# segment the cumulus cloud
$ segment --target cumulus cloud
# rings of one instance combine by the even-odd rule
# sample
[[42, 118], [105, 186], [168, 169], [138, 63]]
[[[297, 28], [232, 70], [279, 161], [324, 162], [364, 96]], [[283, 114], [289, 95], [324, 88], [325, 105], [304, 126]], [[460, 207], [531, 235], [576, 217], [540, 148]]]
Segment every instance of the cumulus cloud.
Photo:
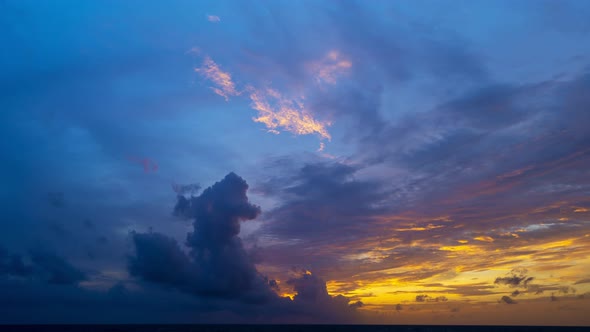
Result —
[[332, 320], [340, 322], [349, 321], [355, 317], [355, 309], [363, 306], [362, 301], [357, 301], [350, 303], [347, 297], [340, 295], [332, 296], [328, 294], [326, 284], [324, 280], [308, 271], [299, 271], [297, 276], [287, 280], [287, 284], [292, 286], [296, 294], [293, 299], [294, 310], [311, 317], [312, 321], [316, 320]]
[[229, 173], [225, 178], [206, 189], [200, 195], [188, 198], [179, 195], [177, 204], [174, 210], [176, 215], [193, 220], [193, 230], [187, 234], [186, 245], [187, 253], [175, 239], [158, 233], [132, 233], [136, 253], [129, 258], [129, 271], [131, 275], [151, 283], [173, 288], [202, 298], [217, 299], [228, 299], [240, 302], [273, 305], [279, 308], [277, 314], [297, 314], [319, 321], [333, 317], [341, 317], [341, 313], [351, 311], [363, 305], [361, 301], [349, 304], [349, 299], [341, 295], [333, 296], [328, 294], [326, 284], [322, 279], [308, 271], [300, 273], [286, 281], [286, 285], [293, 288], [295, 295], [292, 301], [287, 298], [280, 298], [276, 292], [280, 290], [278, 282], [262, 275], [257, 271], [252, 257], [245, 249], [239, 236], [241, 223], [256, 218], [261, 212], [259, 207], [251, 203], [247, 197], [248, 183], [234, 173]]
[[136, 255], [130, 258], [129, 267], [130, 273], [147, 281], [165, 284], [201, 296], [226, 297], [240, 297], [247, 294], [264, 298], [270, 296], [268, 284], [256, 270], [251, 258], [244, 248], [238, 235], [240, 231], [240, 222], [256, 218], [260, 212], [260, 208], [250, 203], [246, 195], [248, 187], [245, 181], [234, 173], [230, 173], [222, 180], [202, 192], [199, 196], [187, 198], [179, 196], [175, 210], [175, 214], [193, 219], [193, 231], [188, 234], [185, 244], [189, 250], [188, 254], [183, 251], [177, 241], [164, 235], [155, 233], [133, 233]]

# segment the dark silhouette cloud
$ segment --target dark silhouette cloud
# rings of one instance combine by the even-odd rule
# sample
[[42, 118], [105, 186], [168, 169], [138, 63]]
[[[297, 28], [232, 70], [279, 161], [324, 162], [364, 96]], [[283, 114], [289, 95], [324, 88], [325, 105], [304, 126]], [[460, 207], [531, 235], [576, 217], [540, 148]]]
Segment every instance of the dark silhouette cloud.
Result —
[[494, 284], [502, 285], [506, 285], [512, 287], [520, 287], [527, 288], [532, 280], [534, 280], [534, 277], [530, 277], [526, 275], [527, 271], [528, 270], [522, 268], [514, 269], [510, 272], [508, 276], [504, 277], [499, 277], [495, 279]]
[[277, 281], [262, 275], [257, 271], [251, 256], [245, 249], [238, 235], [240, 231], [240, 222], [256, 218], [260, 213], [260, 208], [250, 202], [247, 196], [248, 185], [242, 178], [231, 172], [225, 178], [206, 189], [199, 196], [187, 198], [179, 195], [175, 210], [177, 215], [187, 218], [193, 218], [193, 231], [188, 233], [186, 243], [187, 253], [175, 239], [155, 232], [141, 233], [133, 232], [132, 237], [135, 248], [135, 254], [129, 258], [128, 268], [131, 275], [151, 283], [173, 288], [212, 301], [219, 299], [231, 300], [240, 303], [263, 304], [274, 307], [278, 316], [296, 314], [302, 317], [307, 317], [312, 321], [322, 321], [343, 317], [342, 312], [351, 313], [363, 303], [359, 301], [349, 304], [350, 300], [342, 295], [332, 296], [328, 294], [325, 281], [309, 272], [302, 272], [285, 282], [297, 293], [292, 301], [287, 298], [281, 298], [275, 293], [280, 289]]
[[502, 297], [499, 302], [502, 303], [511, 304], [515, 304], [518, 303], [511, 298], [512, 297], [506, 296], [502, 296]]
[[418, 302], [447, 302], [448, 300], [446, 296], [431, 297], [431, 296], [423, 294], [424, 295], [417, 295], [415, 299], [417, 303]]
[[179, 195], [175, 213], [180, 216], [194, 219], [192, 232], [187, 235], [186, 245], [189, 250], [188, 254], [183, 251], [175, 239], [156, 233], [133, 233], [136, 254], [129, 260], [129, 272], [147, 281], [168, 285], [202, 296], [229, 298], [246, 296], [250, 300], [259, 301], [268, 299], [271, 294], [269, 285], [257, 271], [251, 258], [244, 248], [238, 235], [240, 231], [240, 222], [256, 218], [260, 212], [260, 208], [250, 203], [246, 194], [248, 187], [247, 183], [234, 173], [230, 173], [225, 178], [206, 189], [199, 196], [187, 198]]

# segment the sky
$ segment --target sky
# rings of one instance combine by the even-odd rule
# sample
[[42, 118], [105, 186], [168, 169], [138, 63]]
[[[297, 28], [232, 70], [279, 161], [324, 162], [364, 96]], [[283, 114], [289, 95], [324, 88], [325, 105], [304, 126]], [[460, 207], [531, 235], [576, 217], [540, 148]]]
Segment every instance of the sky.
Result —
[[315, 1], [169, 1], [109, 0], [97, 1], [1, 0], [0, 5], [0, 156], [0, 323], [290, 323], [556, 325], [590, 325], [590, 98], [590, 2], [581, 0]]

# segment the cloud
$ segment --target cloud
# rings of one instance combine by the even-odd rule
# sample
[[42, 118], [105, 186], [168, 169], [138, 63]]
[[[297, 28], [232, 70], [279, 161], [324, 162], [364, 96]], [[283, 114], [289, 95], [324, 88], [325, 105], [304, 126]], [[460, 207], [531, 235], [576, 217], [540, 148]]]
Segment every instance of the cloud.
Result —
[[232, 80], [231, 74], [222, 70], [209, 56], [205, 56], [201, 67], [195, 69], [195, 71], [201, 74], [205, 78], [213, 82], [216, 86], [211, 88], [215, 93], [225, 98], [226, 101], [228, 101], [230, 96], [236, 96], [241, 94], [236, 89], [235, 84]]
[[219, 16], [213, 15], [207, 15], [207, 19], [208, 21], [213, 23], [217, 23], [221, 21]]
[[590, 278], [585, 279], [579, 280], [574, 283], [574, 285], [581, 284], [583, 284], [590, 283]]
[[179, 195], [183, 195], [181, 196], [188, 195], [193, 196], [197, 194], [201, 188], [202, 187], [198, 184], [187, 184], [185, 185], [173, 183], [172, 186], [173, 191]]
[[[270, 88], [256, 88], [249, 85], [245, 87], [251, 102], [251, 107], [258, 112], [258, 116], [253, 118], [253, 121], [265, 124], [269, 132], [276, 134], [280, 133], [279, 129], [287, 131], [297, 135], [303, 135], [316, 134], [322, 139], [332, 139], [327, 130], [331, 123], [329, 122], [316, 120], [309, 111], [304, 106], [302, 98], [292, 98], [286, 97], [277, 90]], [[242, 93], [237, 91], [230, 73], [222, 71], [219, 67], [210, 57], [205, 56], [202, 67], [194, 70], [200, 72], [203, 77], [212, 81], [218, 87], [212, 88], [214, 92], [228, 100], [230, 96], [236, 96]]]
[[494, 239], [492, 237], [488, 236], [477, 236], [479, 237], [475, 237], [474, 240], [485, 242], [494, 242]]
[[33, 271], [32, 267], [25, 265], [22, 256], [15, 254], [10, 254], [4, 249], [0, 246], [0, 276], [6, 275], [4, 276], [26, 277], [32, 275]]
[[44, 276], [49, 284], [76, 284], [87, 279], [87, 275], [64, 259], [64, 258], [52, 253], [39, 250], [31, 251], [31, 260], [36, 268], [40, 269], [40, 274]]
[[323, 59], [310, 63], [309, 66], [317, 82], [319, 83], [336, 84], [338, 77], [346, 73], [352, 66], [352, 62], [341, 55], [341, 53], [335, 50], [328, 53]]
[[495, 279], [494, 284], [502, 285], [506, 285], [510, 287], [520, 287], [527, 288], [532, 280], [535, 278], [526, 276], [527, 270], [523, 268], [518, 268], [512, 270], [509, 274], [509, 276], [503, 277], [499, 277]]
[[201, 296], [208, 296], [225, 298], [240, 297], [247, 295], [264, 298], [271, 295], [270, 289], [256, 269], [249, 255], [244, 248], [238, 235], [240, 231], [240, 222], [256, 218], [260, 212], [260, 208], [250, 203], [246, 195], [248, 187], [245, 181], [234, 173], [230, 173], [225, 178], [206, 189], [199, 196], [187, 198], [180, 195], [174, 213], [193, 220], [193, 231], [187, 235], [186, 245], [191, 251], [186, 255], [175, 240], [158, 233], [133, 233], [136, 254], [129, 261], [130, 273], [147, 281], [168, 285]]
[[509, 304], [516, 304], [517, 302], [513, 300], [513, 299], [508, 296], [502, 296], [502, 297], [499, 302]]
[[322, 279], [308, 271], [299, 273], [284, 283], [292, 288], [295, 294], [292, 301], [287, 298], [280, 298], [277, 294], [281, 289], [276, 280], [267, 278], [257, 271], [253, 258], [245, 249], [239, 236], [241, 223], [256, 218], [261, 212], [259, 207], [251, 203], [247, 197], [248, 183], [234, 173], [229, 173], [225, 178], [206, 189], [200, 195], [188, 198], [179, 195], [174, 214], [182, 217], [193, 219], [193, 231], [188, 233], [185, 244], [189, 252], [185, 253], [176, 240], [158, 233], [132, 233], [136, 253], [129, 258], [129, 271], [131, 275], [151, 283], [174, 288], [201, 298], [214, 299], [226, 299], [241, 303], [274, 306], [277, 315], [295, 315], [308, 318], [314, 321], [327, 321], [342, 316], [342, 311], [351, 312], [356, 308], [362, 306], [361, 302], [349, 305], [349, 299], [341, 295], [332, 297], [328, 294], [326, 284]]
[[431, 296], [423, 294], [424, 295], [417, 295], [415, 299], [417, 303], [418, 302], [447, 302], [448, 300], [446, 296], [431, 297]]
[[364, 305], [360, 300], [349, 304], [349, 299], [341, 295], [332, 296], [328, 294], [326, 283], [322, 279], [308, 271], [300, 271], [296, 277], [288, 279], [286, 283], [292, 287], [296, 293], [293, 299], [293, 304], [295, 308], [315, 320], [315, 319], [326, 320], [326, 319], [341, 322], [349, 322], [354, 321], [356, 315], [354, 310]]
[[262, 90], [258, 90], [251, 88], [250, 96], [252, 108], [258, 111], [260, 115], [252, 119], [256, 122], [264, 123], [270, 132], [278, 134], [278, 129], [282, 129], [298, 135], [316, 134], [323, 139], [330, 139], [331, 137], [326, 128], [330, 123], [318, 121], [306, 110], [302, 101], [286, 98], [281, 95], [278, 91], [270, 89]]

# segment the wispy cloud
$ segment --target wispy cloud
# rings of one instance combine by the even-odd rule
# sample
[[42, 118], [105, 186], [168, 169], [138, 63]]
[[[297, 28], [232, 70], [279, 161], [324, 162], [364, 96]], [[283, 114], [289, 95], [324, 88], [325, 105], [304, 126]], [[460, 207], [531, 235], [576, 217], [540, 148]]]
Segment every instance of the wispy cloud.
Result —
[[318, 61], [312, 62], [309, 66], [313, 73], [315, 80], [320, 83], [336, 84], [338, 77], [346, 73], [352, 66], [352, 62], [348, 59], [343, 56], [340, 52], [333, 50], [328, 53], [325, 57]]
[[281, 93], [273, 89], [259, 90], [251, 88], [250, 98], [252, 102], [252, 108], [259, 112], [258, 116], [252, 119], [256, 122], [264, 123], [271, 133], [279, 134], [279, 128], [298, 135], [316, 134], [325, 139], [330, 139], [331, 137], [327, 130], [330, 123], [317, 120], [306, 110], [302, 101], [283, 97]]
[[[258, 112], [258, 116], [254, 117], [253, 121], [265, 124], [269, 133], [278, 134], [282, 131], [287, 131], [297, 135], [303, 135], [316, 134], [322, 139], [326, 139], [330, 140], [331, 136], [326, 128], [332, 124], [330, 122], [317, 120], [308, 110], [303, 103], [304, 95], [300, 98], [291, 98], [286, 96], [277, 90], [270, 88], [256, 88], [252, 86], [248, 86], [244, 89], [248, 91], [251, 102], [251, 107]], [[206, 56], [201, 67], [194, 69], [205, 78], [213, 82], [216, 86], [211, 88], [215, 93], [223, 97], [228, 101], [230, 96], [237, 96], [241, 94], [237, 89], [230, 73], [222, 70], [217, 63], [207, 56]], [[322, 144], [319, 149], [323, 150], [324, 146]]]
[[198, 68], [195, 68], [195, 71], [201, 74], [202, 76], [211, 81], [217, 86], [211, 89], [217, 94], [223, 97], [228, 101], [230, 96], [236, 96], [240, 94], [236, 89], [235, 84], [232, 79], [231, 74], [222, 70], [217, 63], [214, 62], [210, 57], [206, 56], [203, 61], [202, 66]]
[[207, 20], [210, 22], [216, 23], [221, 21], [219, 16], [213, 15], [207, 15]]

